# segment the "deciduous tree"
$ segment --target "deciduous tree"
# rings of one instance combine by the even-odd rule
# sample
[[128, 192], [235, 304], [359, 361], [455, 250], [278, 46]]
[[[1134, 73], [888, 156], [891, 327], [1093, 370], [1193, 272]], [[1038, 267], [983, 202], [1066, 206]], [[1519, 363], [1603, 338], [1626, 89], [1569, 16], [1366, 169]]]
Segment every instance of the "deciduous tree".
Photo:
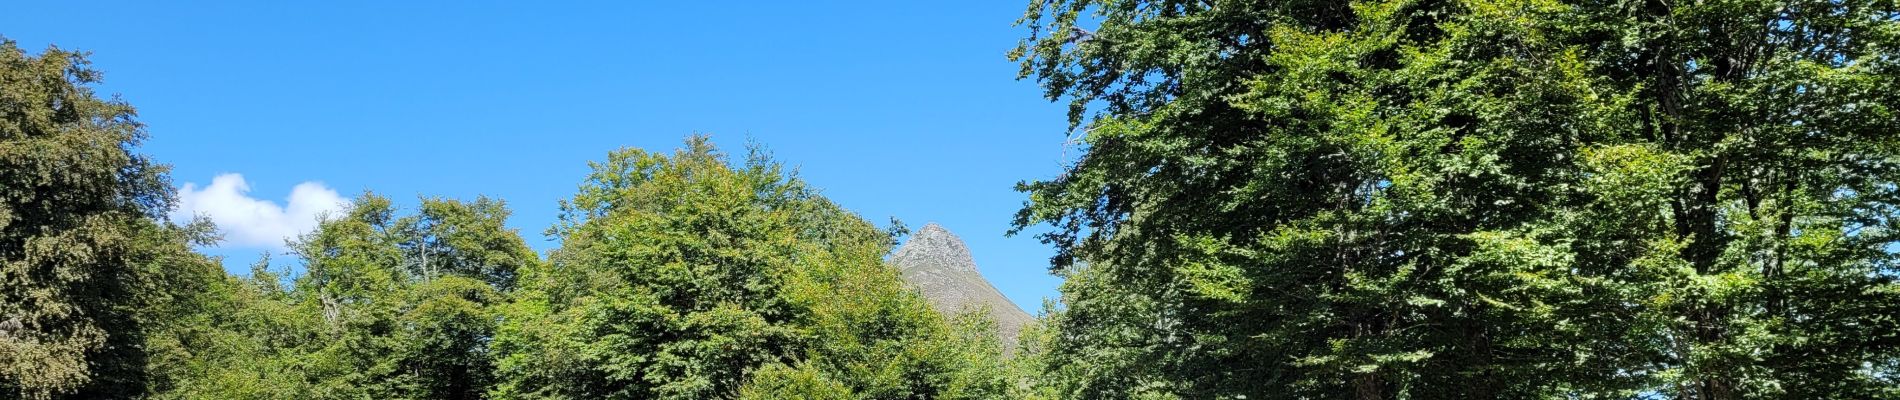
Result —
[[1900, 146], [1900, 96], [1893, 95], [1900, 17], [1893, 2], [1356, 1], [1208, 2], [1034, 1], [1023, 21], [1032, 34], [1012, 56], [1056, 99], [1068, 100], [1086, 152], [1061, 177], [1020, 186], [1031, 197], [1016, 225], [1050, 224], [1067, 307], [1053, 315], [1050, 373], [1068, 397], [1219, 397], [1492, 398], [1665, 395], [1688, 398], [1892, 396], [1896, 300], [1892, 217]]

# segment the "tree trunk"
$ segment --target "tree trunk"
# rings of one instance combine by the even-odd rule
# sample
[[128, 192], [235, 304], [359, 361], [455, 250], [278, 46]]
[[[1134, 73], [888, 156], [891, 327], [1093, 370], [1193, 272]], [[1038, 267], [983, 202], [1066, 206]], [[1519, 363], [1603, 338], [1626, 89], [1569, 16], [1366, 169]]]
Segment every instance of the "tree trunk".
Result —
[[1387, 398], [1384, 392], [1384, 383], [1377, 372], [1361, 374], [1355, 376], [1352, 382], [1354, 393], [1354, 399], [1359, 400], [1381, 400]]

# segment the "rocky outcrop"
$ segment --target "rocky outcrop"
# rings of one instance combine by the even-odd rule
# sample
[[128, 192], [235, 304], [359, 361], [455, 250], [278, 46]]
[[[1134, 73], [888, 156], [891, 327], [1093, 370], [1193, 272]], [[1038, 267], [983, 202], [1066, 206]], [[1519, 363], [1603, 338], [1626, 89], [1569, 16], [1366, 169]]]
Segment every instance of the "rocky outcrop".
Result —
[[956, 235], [934, 223], [930, 223], [913, 233], [907, 242], [893, 254], [890, 260], [901, 272], [904, 279], [930, 301], [939, 312], [950, 315], [976, 310], [985, 310], [996, 323], [999, 336], [1006, 346], [1013, 347], [1020, 332], [1033, 318], [1004, 296], [979, 273], [968, 248]]

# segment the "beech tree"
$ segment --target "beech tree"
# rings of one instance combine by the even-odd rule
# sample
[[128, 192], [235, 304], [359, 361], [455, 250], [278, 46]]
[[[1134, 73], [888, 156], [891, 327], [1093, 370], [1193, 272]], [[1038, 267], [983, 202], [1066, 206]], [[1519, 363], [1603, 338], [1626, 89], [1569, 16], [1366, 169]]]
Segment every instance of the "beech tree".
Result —
[[526, 272], [494, 342], [501, 380], [493, 395], [509, 398], [1004, 398], [1014, 386], [990, 372], [1003, 365], [996, 337], [963, 337], [900, 282], [896, 270], [882, 261], [893, 239], [863, 219], [830, 202], [756, 148], [735, 166], [702, 135], [670, 154], [623, 148], [597, 163], [572, 200], [563, 201], [561, 221], [549, 231], [562, 242], [546, 265]]
[[120, 100], [101, 98], [92, 91], [100, 76], [83, 54], [50, 47], [37, 56], [27, 54], [11, 40], [0, 40], [0, 398], [101, 398], [142, 396], [151, 377], [146, 368], [146, 336], [161, 329], [182, 301], [219, 273], [215, 265], [189, 248], [212, 239], [205, 225], [179, 226], [159, 222], [173, 202], [166, 169], [135, 150], [147, 135], [132, 106]]
[[1295, 398], [1759, 397], [1866, 398], [1894, 396], [1900, 302], [1893, 261], [1900, 98], [1890, 88], [1900, 81], [1900, 6], [1888, 1], [1351, 1], [1205, 2], [1053, 0], [1032, 2], [1022, 23], [1031, 33], [1012, 55], [1053, 100], [1067, 100], [1085, 153], [1058, 178], [1019, 185], [1030, 199], [1017, 218], [1018, 229], [1047, 223], [1066, 307], [1053, 314], [1047, 374], [1068, 397]]
[[314, 230], [291, 243], [301, 267], [286, 285], [263, 265], [254, 268], [250, 280], [231, 279], [212, 288], [202, 313], [193, 317], [202, 328], [178, 339], [185, 353], [167, 361], [182, 365], [178, 381], [158, 394], [167, 398], [401, 398], [484, 399], [494, 383], [494, 363], [488, 348], [517, 270], [540, 264], [540, 259], [505, 222], [509, 213], [504, 203], [482, 197], [470, 202], [435, 198], [422, 199], [414, 215], [400, 216], [390, 200], [370, 193], [356, 198], [344, 212], [326, 217]]

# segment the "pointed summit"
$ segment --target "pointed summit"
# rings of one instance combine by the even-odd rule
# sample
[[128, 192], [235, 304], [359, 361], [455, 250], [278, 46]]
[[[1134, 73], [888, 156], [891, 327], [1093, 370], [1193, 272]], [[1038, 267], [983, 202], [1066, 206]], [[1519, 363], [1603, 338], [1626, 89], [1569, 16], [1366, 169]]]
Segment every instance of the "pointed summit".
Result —
[[934, 222], [915, 231], [907, 242], [891, 256], [890, 262], [899, 269], [904, 280], [916, 288], [942, 314], [953, 315], [974, 310], [987, 310], [1006, 346], [1013, 347], [1023, 326], [1033, 321], [1032, 317], [1005, 297], [980, 274], [968, 248], [959, 237]]
[[954, 234], [932, 221], [913, 233], [907, 242], [892, 256], [892, 261], [904, 270], [923, 268], [977, 272], [975, 263], [966, 245]]

